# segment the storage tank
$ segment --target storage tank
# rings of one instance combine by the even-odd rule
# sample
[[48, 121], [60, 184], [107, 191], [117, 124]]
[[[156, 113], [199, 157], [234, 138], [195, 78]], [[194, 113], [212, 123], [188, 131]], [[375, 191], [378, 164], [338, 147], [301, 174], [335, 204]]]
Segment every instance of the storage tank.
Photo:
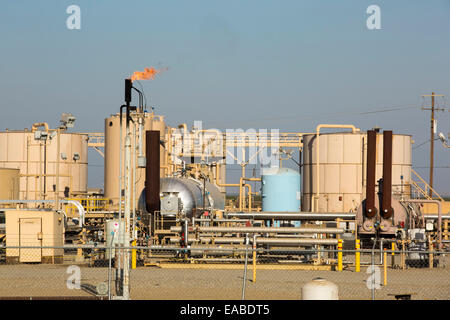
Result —
[[19, 199], [19, 183], [20, 179], [19, 176], [20, 170], [18, 169], [0, 168], [0, 200], [6, 200]]
[[[19, 198], [28, 200], [43, 199], [54, 199], [56, 188], [56, 171], [58, 160], [57, 135], [55, 130], [48, 129], [47, 124], [44, 130], [36, 130], [10, 131], [0, 132], [0, 168], [11, 168], [20, 169]], [[73, 196], [75, 194], [87, 194], [88, 146], [88, 135], [78, 133], [70, 133], [63, 131], [60, 135], [59, 170], [59, 194], [60, 198]]]
[[[308, 134], [303, 136], [303, 179], [302, 202], [302, 211], [311, 211], [311, 197], [316, 194], [317, 183], [319, 183], [319, 199], [317, 212], [354, 212], [365, 197], [367, 149], [367, 133], [363, 132], [349, 133], [343, 133], [321, 133], [319, 137], [319, 180], [316, 175], [316, 153], [317, 149], [316, 134]], [[410, 135], [393, 134], [393, 142], [392, 191], [394, 197], [410, 198], [410, 190], [412, 159], [412, 140]], [[383, 134], [377, 134], [376, 175], [377, 185], [375, 189], [378, 193], [378, 181], [382, 176], [383, 150]]]
[[322, 278], [316, 278], [306, 284], [302, 288], [302, 300], [339, 300], [338, 293], [338, 289], [337, 285], [333, 283]]
[[[160, 193], [162, 196], [169, 194], [176, 196], [180, 199], [180, 211], [187, 217], [197, 217], [205, 203], [205, 210], [224, 210], [225, 204], [225, 195], [221, 193], [216, 185], [207, 181], [205, 182], [191, 178], [166, 177], [168, 178], [161, 178], [160, 183]], [[141, 210], [144, 210], [145, 206], [145, 192], [142, 192], [140, 199]], [[206, 197], [204, 197], [205, 191], [204, 186], [206, 190]], [[164, 214], [162, 210], [160, 214]]]
[[295, 170], [288, 168], [282, 168], [275, 167], [267, 169], [263, 169], [261, 176], [262, 187], [261, 191], [262, 197], [262, 211], [277, 212], [298, 212], [300, 209], [300, 174]]
[[[120, 146], [120, 114], [115, 114], [110, 117], [105, 119], [105, 146], [104, 187], [105, 197], [113, 200], [113, 205], [117, 206], [119, 198], [119, 168]], [[137, 113], [132, 113], [131, 116], [134, 121], [130, 123], [130, 130], [133, 134], [133, 126], [135, 126], [136, 134], [136, 142], [131, 138], [131, 150], [136, 150], [135, 157], [136, 164], [138, 167], [136, 171], [136, 200], [140, 196], [145, 186], [145, 167], [138, 163], [139, 152], [137, 147], [139, 143], [139, 122]], [[166, 141], [166, 127], [164, 117], [145, 112], [141, 114], [143, 118], [142, 147], [143, 145], [142, 153], [145, 157], [145, 131], [150, 130], [155, 130], [160, 131], [160, 139]], [[162, 144], [160, 147], [160, 162], [161, 168], [160, 173], [161, 177], [166, 175], [168, 154]], [[125, 114], [123, 114], [122, 125], [122, 148], [124, 148], [126, 131], [126, 125]], [[124, 156], [122, 154], [122, 174], [124, 174], [125, 166]], [[122, 186], [124, 185], [122, 180]]]

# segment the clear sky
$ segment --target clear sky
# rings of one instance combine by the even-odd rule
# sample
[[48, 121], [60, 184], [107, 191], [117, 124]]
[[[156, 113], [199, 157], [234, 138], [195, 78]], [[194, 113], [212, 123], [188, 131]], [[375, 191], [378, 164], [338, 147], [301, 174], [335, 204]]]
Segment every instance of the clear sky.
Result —
[[[37, 121], [47, 121], [52, 127], [57, 126], [61, 112], [72, 112], [77, 118], [76, 131], [103, 131], [104, 119], [118, 110], [123, 101], [123, 80], [137, 70], [152, 66], [170, 68], [152, 81], [142, 81], [149, 104], [154, 105], [157, 113], [165, 115], [170, 126], [202, 119], [204, 127], [225, 128], [277, 128], [282, 131], [310, 132], [320, 123], [351, 123], [365, 130], [378, 126], [398, 133], [411, 134], [416, 142], [413, 153], [413, 165], [424, 178], [428, 179], [429, 143], [421, 144], [429, 139], [429, 111], [421, 111], [421, 106], [430, 104], [420, 96], [434, 92], [445, 95], [445, 99], [437, 99], [438, 105], [450, 107], [450, 0], [417, 1], [405, 0], [387, 1], [363, 0], [341, 1], [245, 1], [100, 1], [12, 1], [2, 1], [0, 16], [0, 93], [2, 109], [0, 129], [22, 129]], [[435, 142], [435, 185], [442, 194], [450, 194], [449, 150]], [[89, 185], [102, 187], [102, 159], [94, 152], [90, 152]], [[81, 30], [69, 30], [66, 26], [66, 8], [73, 3], [81, 8]], [[377, 4], [381, 10], [381, 30], [369, 30], [366, 25], [368, 5]], [[450, 133], [450, 112], [438, 112], [438, 132]], [[367, 113], [394, 108], [401, 109], [389, 112]]]

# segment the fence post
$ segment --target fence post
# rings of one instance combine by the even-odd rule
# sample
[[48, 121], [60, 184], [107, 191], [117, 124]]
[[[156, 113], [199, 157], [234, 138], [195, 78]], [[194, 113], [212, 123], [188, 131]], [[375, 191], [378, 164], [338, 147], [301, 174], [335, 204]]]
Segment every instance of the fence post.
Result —
[[356, 272], [360, 272], [360, 240], [358, 239], [356, 239], [355, 250], [356, 248], [355, 257], [355, 270]]
[[243, 283], [241, 299], [242, 300], [246, 299], [245, 298], [246, 281], [247, 277], [247, 272], [248, 250], [249, 238], [247, 232], [245, 240], [245, 263], [244, 270]]
[[402, 240], [402, 244], [401, 261], [401, 266], [403, 270], [406, 269], [405, 260], [405, 240]]
[[385, 247], [384, 252], [384, 286], [388, 285], [387, 284], [387, 251], [385, 250], [387, 250]]
[[395, 266], [395, 252], [394, 252], [396, 248], [395, 248], [396, 246], [394, 242], [392, 242], [391, 245], [391, 251], [392, 249], [391, 257], [392, 255], [391, 259], [392, 257], [391, 262], [391, 268], [393, 269]]
[[431, 240], [431, 236], [428, 237], [429, 251], [429, 268], [432, 269], [433, 267], [434, 262], [433, 259], [433, 245]]
[[256, 281], [256, 233], [253, 238], [253, 283], [257, 282]]
[[342, 251], [342, 239], [339, 239], [338, 242], [338, 271], [342, 271], [343, 269], [343, 263], [342, 258], [343, 260]]

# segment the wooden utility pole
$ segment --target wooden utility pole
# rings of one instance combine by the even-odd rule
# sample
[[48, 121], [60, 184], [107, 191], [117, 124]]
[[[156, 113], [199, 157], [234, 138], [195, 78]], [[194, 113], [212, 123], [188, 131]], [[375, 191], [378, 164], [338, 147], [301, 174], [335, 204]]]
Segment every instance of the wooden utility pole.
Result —
[[446, 109], [439, 108], [435, 108], [435, 97], [441, 97], [444, 95], [436, 95], [433, 91], [431, 95], [422, 95], [422, 97], [431, 97], [431, 107], [429, 108], [424, 108], [423, 106], [422, 110], [430, 110], [431, 112], [431, 119], [430, 142], [430, 163], [429, 186], [430, 186], [429, 193], [429, 197], [432, 198], [433, 196], [433, 182], [434, 160], [434, 145], [435, 129], [436, 131], [435, 124], [435, 111], [443, 111]]

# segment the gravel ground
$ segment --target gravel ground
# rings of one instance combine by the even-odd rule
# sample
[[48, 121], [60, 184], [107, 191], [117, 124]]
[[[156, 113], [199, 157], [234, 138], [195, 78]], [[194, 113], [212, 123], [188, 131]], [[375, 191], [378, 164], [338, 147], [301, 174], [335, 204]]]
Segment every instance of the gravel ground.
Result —
[[[240, 299], [242, 294], [243, 274], [243, 268], [239, 270], [207, 269], [166, 269], [155, 267], [139, 267], [131, 272], [131, 299], [153, 299], [174, 300], [195, 299], [217, 300]], [[108, 268], [80, 267], [82, 289], [67, 289], [67, 280], [71, 278], [72, 272], [68, 272], [68, 265], [51, 265], [39, 264], [31, 265], [21, 264], [19, 265], [0, 265], [0, 297], [80, 296], [85, 297], [93, 296], [89, 291], [100, 283], [108, 283]], [[333, 271], [275, 270], [258, 270], [255, 284], [251, 281], [252, 273], [249, 268], [246, 290], [246, 299], [276, 300], [292, 300], [301, 299], [301, 288], [307, 282], [317, 277], [324, 278], [338, 285], [340, 299], [371, 299], [372, 291], [368, 289], [366, 282], [370, 275], [366, 272], [368, 267], [362, 267], [361, 272], [357, 273], [350, 269], [341, 272]], [[405, 270], [388, 269], [388, 279], [387, 286], [382, 286], [375, 291], [375, 299], [395, 299], [389, 294], [400, 294], [407, 293], [412, 294], [412, 298], [417, 300], [442, 299], [446, 300], [450, 299], [450, 264], [445, 268], [413, 268]], [[383, 282], [383, 269], [381, 269], [381, 282]]]

